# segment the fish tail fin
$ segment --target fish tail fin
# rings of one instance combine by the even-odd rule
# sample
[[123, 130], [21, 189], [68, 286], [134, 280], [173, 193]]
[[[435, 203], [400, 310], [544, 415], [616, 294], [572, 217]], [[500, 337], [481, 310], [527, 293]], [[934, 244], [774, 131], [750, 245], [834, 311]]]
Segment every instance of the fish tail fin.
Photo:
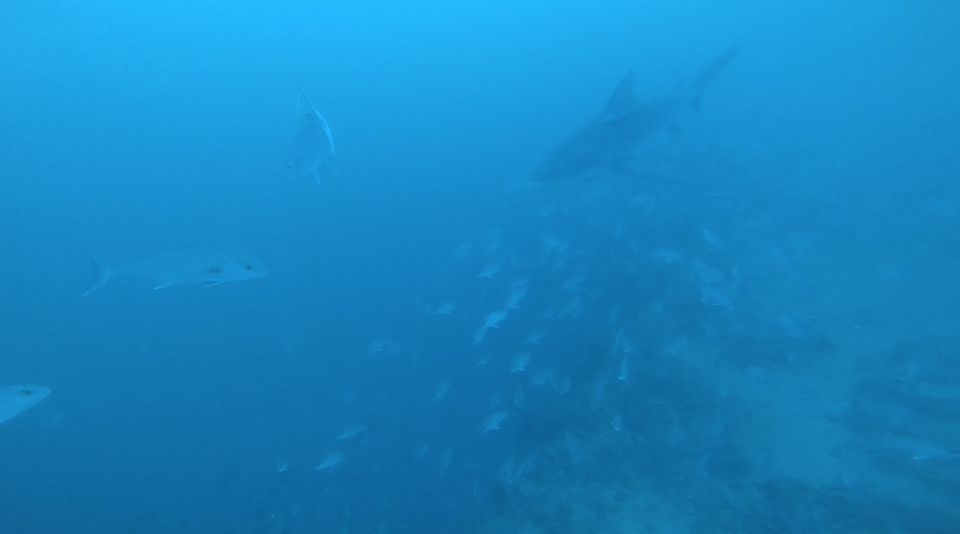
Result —
[[299, 113], [303, 114], [312, 112], [313, 108], [312, 104], [309, 100], [298, 78], [295, 77], [294, 79], [297, 86], [299, 90], [297, 101], [297, 109]]
[[716, 59], [700, 72], [690, 85], [692, 96], [690, 102], [690, 106], [696, 111], [700, 111], [700, 102], [702, 93], [706, 88], [739, 52], [739, 46], [733, 46], [723, 54]]
[[108, 265], [96, 256], [91, 255], [90, 258], [93, 268], [91, 275], [84, 286], [81, 296], [86, 296], [93, 292], [105, 284], [115, 273]]

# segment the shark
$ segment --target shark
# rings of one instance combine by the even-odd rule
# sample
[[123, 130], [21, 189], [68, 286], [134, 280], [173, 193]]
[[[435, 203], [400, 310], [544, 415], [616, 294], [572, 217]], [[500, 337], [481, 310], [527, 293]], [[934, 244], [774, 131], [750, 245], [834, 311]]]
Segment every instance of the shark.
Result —
[[634, 72], [630, 71], [622, 79], [600, 114], [584, 126], [547, 152], [530, 170], [529, 179], [540, 182], [559, 181], [584, 176], [597, 170], [606, 169], [643, 178], [651, 178], [640, 169], [633, 154], [635, 149], [645, 140], [655, 134], [675, 126], [675, 120], [688, 106], [699, 113], [702, 93], [739, 52], [739, 48], [734, 46], [718, 57], [706, 67], [688, 84], [682, 84], [669, 94], [649, 102], [639, 103], [635, 97], [633, 88]]

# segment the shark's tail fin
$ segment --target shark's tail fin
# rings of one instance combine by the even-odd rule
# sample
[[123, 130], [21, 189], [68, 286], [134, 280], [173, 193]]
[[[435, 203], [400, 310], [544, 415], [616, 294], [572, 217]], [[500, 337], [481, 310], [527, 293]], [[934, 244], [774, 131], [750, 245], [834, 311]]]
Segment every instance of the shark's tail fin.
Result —
[[692, 94], [690, 105], [695, 111], [699, 111], [701, 95], [706, 88], [736, 55], [739, 51], [739, 46], [734, 46], [716, 59], [710, 64], [694, 79], [690, 85], [690, 90]]
[[95, 257], [91, 255], [91, 261], [93, 265], [93, 270], [85, 285], [81, 296], [86, 296], [93, 292], [102, 286], [115, 274], [114, 270], [107, 266], [107, 264]]

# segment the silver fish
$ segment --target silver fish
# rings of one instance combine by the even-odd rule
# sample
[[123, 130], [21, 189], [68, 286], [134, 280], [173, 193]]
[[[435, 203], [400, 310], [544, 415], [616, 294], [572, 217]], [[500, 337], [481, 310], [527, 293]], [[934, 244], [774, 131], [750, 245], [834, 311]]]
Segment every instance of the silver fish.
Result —
[[525, 396], [524, 389], [521, 387], [514, 396], [513, 401], [514, 405], [517, 409], [522, 410], [525, 408]]
[[549, 380], [553, 380], [555, 372], [555, 368], [549, 368], [538, 371], [528, 382], [528, 387], [532, 387], [541, 385], [545, 384]]
[[343, 461], [344, 455], [340, 453], [329, 453], [324, 459], [321, 464], [317, 465], [313, 470], [321, 470], [328, 469], [333, 470], [337, 465]]
[[505, 310], [498, 310], [488, 314], [481, 328], [487, 329], [488, 328], [497, 328], [500, 322], [506, 318], [507, 314]]
[[504, 309], [508, 310], [511, 309], [515, 309], [519, 308], [519, 304], [526, 294], [528, 290], [526, 285], [521, 285], [510, 292], [505, 303]]
[[510, 368], [510, 372], [520, 372], [525, 371], [527, 365], [531, 359], [531, 355], [528, 353], [518, 353], [511, 362]]
[[616, 432], [620, 432], [623, 428], [623, 419], [621, 414], [617, 413], [611, 418], [610, 423], [611, 425]]
[[35, 385], [10, 385], [6, 386], [0, 386], [0, 424], [29, 409], [34, 406], [48, 396], [51, 390], [47, 387]]
[[95, 272], [88, 282], [82, 296], [88, 295], [102, 286], [116, 275], [134, 275], [153, 279], [156, 283], [153, 289], [159, 289], [180, 283], [197, 283], [204, 286], [209, 286], [226, 282], [246, 280], [267, 276], [267, 271], [260, 262], [236, 251], [190, 247], [158, 255], [148, 259], [113, 268], [101, 262], [97, 262]]
[[489, 431], [500, 429], [499, 424], [510, 415], [511, 411], [510, 409], [503, 409], [495, 412], [490, 415], [481, 426], [480, 431], [481, 435]]
[[364, 423], [356, 423], [345, 427], [343, 431], [335, 438], [338, 440], [345, 440], [353, 437], [367, 430], [368, 425]]
[[478, 275], [477, 278], [493, 278], [496, 274], [500, 272], [502, 268], [502, 263], [498, 262], [487, 265]]
[[435, 390], [434, 394], [433, 401], [437, 401], [441, 400], [445, 398], [451, 387], [451, 382], [448, 380], [442, 380]]
[[618, 375], [618, 380], [625, 382], [629, 382], [630, 375], [629, 366], [629, 362], [628, 357], [625, 356], [621, 362], [620, 369]]
[[546, 333], [543, 329], [532, 333], [528, 336], [524, 342], [526, 344], [539, 345], [541, 340], [542, 340]]
[[448, 470], [454, 453], [454, 448], [450, 447], [445, 450], [437, 466], [439, 475], [441, 478], [445, 475]]
[[454, 309], [457, 304], [453, 301], [447, 301], [436, 309], [433, 314], [442, 315], [450, 315]]

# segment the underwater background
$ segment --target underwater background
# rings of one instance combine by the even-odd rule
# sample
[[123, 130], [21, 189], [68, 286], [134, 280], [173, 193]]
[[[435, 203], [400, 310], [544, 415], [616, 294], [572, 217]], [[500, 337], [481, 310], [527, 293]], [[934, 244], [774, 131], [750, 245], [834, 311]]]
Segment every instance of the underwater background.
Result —
[[[0, 10], [0, 384], [41, 384], [53, 390], [43, 402], [0, 425], [0, 533], [461, 533], [960, 532], [960, 124], [960, 6], [944, 1], [547, 2], [543, 1], [159, 2], [7, 0]], [[600, 113], [624, 74], [633, 70], [637, 100], [649, 103], [676, 90], [732, 45], [741, 51], [703, 93], [702, 106], [641, 143], [635, 154], [652, 179], [603, 170], [570, 180], [534, 184], [524, 178], [537, 160]], [[117, 266], [192, 247], [234, 250], [261, 261], [268, 275], [205, 287], [191, 281], [158, 290], [142, 276], [119, 276], [83, 297], [95, 261]], [[320, 179], [290, 171], [302, 104], [297, 83], [329, 125], [337, 149]]]

